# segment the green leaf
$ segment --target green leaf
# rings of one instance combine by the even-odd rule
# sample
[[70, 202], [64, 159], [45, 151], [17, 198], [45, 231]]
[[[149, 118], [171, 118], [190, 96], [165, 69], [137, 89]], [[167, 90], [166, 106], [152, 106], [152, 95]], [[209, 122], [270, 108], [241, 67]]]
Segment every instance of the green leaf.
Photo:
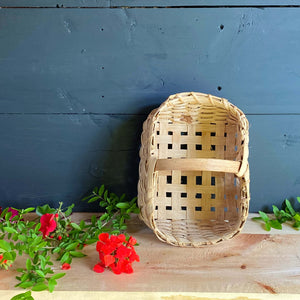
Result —
[[105, 186], [103, 185], [102, 184], [100, 188], [99, 189], [98, 194], [101, 198], [105, 189]]
[[104, 201], [100, 201], [99, 206], [103, 207], [107, 206], [107, 202], [103, 200]]
[[297, 197], [297, 200], [300, 204], [300, 197]]
[[40, 216], [45, 215], [43, 214], [49, 213], [51, 214], [56, 212], [56, 209], [50, 208], [51, 207], [47, 204], [43, 205], [45, 206], [37, 206], [36, 210], [36, 214]]
[[26, 288], [33, 286], [34, 282], [32, 281], [25, 281], [27, 282], [23, 282], [17, 285], [17, 286], [25, 289]]
[[32, 291], [42, 291], [48, 289], [48, 286], [44, 283], [41, 282], [41, 283], [36, 284], [32, 289]]
[[100, 218], [99, 220], [102, 221], [106, 220], [109, 216], [108, 213], [104, 213]]
[[91, 222], [94, 227], [95, 224], [97, 219], [95, 215], [94, 214], [91, 218]]
[[32, 296], [31, 295], [31, 291], [27, 291], [27, 292], [16, 295], [15, 296], [10, 299], [12, 300], [34, 300]]
[[81, 199], [81, 201], [85, 201], [91, 197], [93, 195], [89, 195]]
[[41, 277], [45, 277], [45, 274], [40, 270], [36, 270], [36, 273]]
[[88, 203], [91, 203], [97, 201], [99, 198], [99, 196], [94, 196], [96, 197], [92, 197], [92, 198], [88, 200]]
[[50, 293], [54, 291], [54, 289], [57, 284], [56, 280], [52, 278], [50, 278], [48, 282], [49, 290]]
[[281, 224], [278, 220], [270, 220], [270, 222], [269, 223], [271, 227], [277, 229], [281, 230], [282, 229], [282, 225]]
[[294, 218], [296, 221], [300, 221], [300, 214], [297, 212], [294, 216]]
[[59, 247], [55, 247], [57, 248], [54, 248], [52, 252], [55, 253], [57, 253], [61, 251], [61, 248]]
[[54, 275], [50, 278], [53, 279], [55, 279], [56, 280], [61, 278], [67, 274], [65, 273], [58, 273]]
[[289, 200], [287, 198], [285, 201], [286, 207], [292, 216], [294, 216], [296, 212], [295, 211], [292, 206]]
[[126, 209], [130, 207], [129, 203], [123, 202], [124, 203], [121, 202], [119, 203], [117, 203], [116, 206], [117, 207], [121, 209]]
[[103, 196], [104, 200], [107, 200], [108, 192], [107, 190], [105, 191]]
[[74, 229], [81, 230], [80, 226], [79, 225], [75, 223], [72, 223], [70, 224]]
[[259, 211], [260, 216], [262, 217], [263, 221], [268, 222], [269, 221], [269, 217], [264, 213], [265, 212]]
[[70, 251], [70, 255], [74, 257], [82, 257], [86, 256], [86, 255], [80, 252], [76, 251]]
[[5, 216], [5, 220], [8, 221], [9, 221], [12, 215], [12, 212], [7, 212]]
[[9, 252], [5, 252], [3, 255], [3, 259], [6, 260], [14, 261], [16, 257], [16, 253], [13, 251]]
[[32, 268], [31, 260], [28, 258], [26, 261], [26, 268], [27, 270], [31, 270]]
[[0, 248], [4, 250], [5, 251], [11, 251], [11, 247], [9, 243], [8, 242], [4, 240], [0, 240]]
[[73, 204], [69, 206], [65, 212], [65, 216], [67, 217], [71, 215], [73, 207], [76, 205]]
[[274, 215], [277, 217], [280, 216], [280, 211], [277, 206], [273, 205], [272, 206]]
[[300, 227], [300, 222], [299, 221], [295, 221], [297, 222], [294, 222], [293, 227], [297, 229]]
[[65, 249], [68, 250], [72, 250], [76, 248], [78, 246], [79, 242], [75, 242], [73, 243], [68, 245]]
[[3, 228], [6, 232], [13, 233], [18, 233], [18, 231], [11, 227], [5, 227]]
[[31, 212], [35, 210], [35, 208], [33, 207], [28, 207], [30, 208], [25, 209], [23, 213], [25, 214]]
[[81, 220], [79, 225], [81, 229], [84, 229], [85, 225], [85, 224], [84, 220]]
[[265, 226], [266, 231], [270, 231], [271, 229], [271, 227], [268, 221], [267, 223], [266, 221]]
[[63, 263], [66, 262], [69, 258], [70, 255], [69, 252], [65, 252], [63, 256], [62, 256], [60, 260], [62, 264]]

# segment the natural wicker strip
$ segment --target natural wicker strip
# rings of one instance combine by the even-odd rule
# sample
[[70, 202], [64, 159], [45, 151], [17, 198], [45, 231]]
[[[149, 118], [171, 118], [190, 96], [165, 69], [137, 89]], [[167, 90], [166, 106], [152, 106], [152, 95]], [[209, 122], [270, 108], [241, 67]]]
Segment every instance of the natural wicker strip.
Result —
[[234, 173], [238, 173], [239, 169], [240, 169], [241, 163], [236, 161], [217, 159], [203, 159], [199, 158], [189, 159], [179, 159], [173, 158], [175, 159], [158, 159], [155, 166], [155, 171], [170, 170], [193, 171], [212, 171], [219, 172]]
[[158, 109], [151, 112], [144, 124], [141, 138], [142, 144], [140, 151], [140, 176], [138, 188], [138, 202], [141, 212], [140, 216], [144, 221], [155, 233], [160, 240], [178, 246], [189, 246], [198, 247], [204, 245], [217, 243], [235, 236], [242, 228], [247, 217], [250, 197], [249, 190], [248, 137], [248, 122], [244, 114], [235, 106], [224, 99], [200, 93], [182, 93], [170, 96]]

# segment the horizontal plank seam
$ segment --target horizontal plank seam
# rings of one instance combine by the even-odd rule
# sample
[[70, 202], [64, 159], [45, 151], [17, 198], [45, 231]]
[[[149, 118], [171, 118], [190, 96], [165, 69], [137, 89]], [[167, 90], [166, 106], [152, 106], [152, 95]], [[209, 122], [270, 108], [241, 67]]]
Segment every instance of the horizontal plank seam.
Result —
[[[0, 115], [97, 115], [120, 116], [124, 115], [125, 116], [146, 116], [149, 114], [145, 113], [92, 113], [94, 112], [88, 113], [66, 113], [52, 112], [46, 113], [48, 112], [35, 113], [30, 112], [26, 113], [18, 112], [10, 112], [4, 113], [6, 112], [1, 112]], [[245, 113], [246, 116], [299, 116], [300, 114], [300, 113]]]
[[201, 5], [197, 6], [193, 5], [189, 6], [65, 6], [61, 5], [57, 7], [58, 6], [30, 6], [26, 7], [22, 6], [0, 6], [1, 9], [155, 9], [159, 8], [162, 9], [178, 9], [183, 8], [187, 9], [204, 8], [214, 8], [212, 9], [219, 8], [256, 8], [260, 9], [269, 8], [300, 8], [300, 5], [265, 5], [260, 5], [223, 5], [218, 6], [208, 5]]

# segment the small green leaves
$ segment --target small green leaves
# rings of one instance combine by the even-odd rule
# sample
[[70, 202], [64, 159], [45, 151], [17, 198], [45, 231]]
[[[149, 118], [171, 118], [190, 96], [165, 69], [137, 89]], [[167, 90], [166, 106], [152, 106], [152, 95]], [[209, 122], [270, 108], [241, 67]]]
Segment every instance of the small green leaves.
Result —
[[[260, 217], [255, 217], [251, 219], [256, 220], [262, 220], [265, 224], [265, 228], [268, 232], [272, 228], [281, 230], [282, 228], [282, 223], [288, 222], [292, 221], [292, 227], [298, 230], [300, 227], [300, 213], [295, 211], [295, 210], [291, 203], [288, 199], [285, 199], [282, 205], [282, 209], [280, 211], [277, 206], [273, 205], [272, 206], [275, 219], [270, 219], [270, 217], [265, 213], [261, 211], [259, 211]], [[300, 197], [297, 197], [297, 202], [299, 202], [300, 204]]]
[[[72, 260], [86, 256], [81, 251], [84, 246], [97, 242], [99, 234], [103, 232], [108, 232], [111, 234], [118, 234], [122, 231], [126, 230], [126, 220], [130, 219], [131, 215], [139, 213], [136, 198], [128, 200], [124, 194], [120, 197], [113, 193], [108, 192], [103, 184], [98, 188], [96, 187], [89, 196], [82, 199], [90, 203], [98, 201], [99, 205], [105, 210], [103, 215], [100, 217], [93, 216], [90, 222], [82, 220], [79, 223], [71, 222], [71, 215], [75, 204], [70, 205], [64, 209], [61, 201], [58, 208], [52, 208], [47, 204], [40, 206], [23, 209], [18, 209], [18, 214], [12, 218], [12, 212], [8, 212], [8, 207], [1, 212], [0, 233], [0, 252], [3, 256], [1, 263], [2, 267], [6, 268], [13, 263], [17, 255], [22, 255], [26, 253], [27, 257], [24, 268], [18, 268], [20, 275], [16, 277], [19, 281], [17, 287], [29, 289], [33, 291], [39, 291], [48, 290], [52, 292], [57, 284], [57, 280], [64, 276], [65, 272], [52, 275], [54, 272], [51, 267], [54, 254], [56, 255], [61, 264], [71, 264]], [[56, 226], [46, 233], [44, 233], [44, 227], [50, 225], [44, 222], [42, 231], [41, 229], [42, 223], [40, 218], [30, 221], [24, 221], [24, 215], [34, 211], [40, 217], [46, 214], [54, 214], [52, 221], [54, 220]], [[32, 300], [31, 291], [14, 296], [13, 300]]]
[[31, 295], [31, 291], [27, 291], [27, 292], [19, 294], [11, 298], [11, 300], [34, 300], [34, 299]]

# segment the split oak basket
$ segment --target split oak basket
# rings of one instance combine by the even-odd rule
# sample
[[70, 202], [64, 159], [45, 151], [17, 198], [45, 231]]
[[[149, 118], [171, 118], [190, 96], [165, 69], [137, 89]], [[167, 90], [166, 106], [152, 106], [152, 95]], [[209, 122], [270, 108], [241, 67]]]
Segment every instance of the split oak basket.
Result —
[[189, 92], [170, 96], [159, 108], [152, 111], [144, 123], [141, 140], [138, 195], [138, 203], [141, 211], [140, 217], [155, 233], [160, 240], [176, 246], [189, 247], [199, 247], [205, 245], [217, 243], [231, 238], [240, 232], [247, 217], [250, 197], [249, 188], [248, 142], [249, 144], [248, 122], [242, 111], [225, 99], [205, 94]]

